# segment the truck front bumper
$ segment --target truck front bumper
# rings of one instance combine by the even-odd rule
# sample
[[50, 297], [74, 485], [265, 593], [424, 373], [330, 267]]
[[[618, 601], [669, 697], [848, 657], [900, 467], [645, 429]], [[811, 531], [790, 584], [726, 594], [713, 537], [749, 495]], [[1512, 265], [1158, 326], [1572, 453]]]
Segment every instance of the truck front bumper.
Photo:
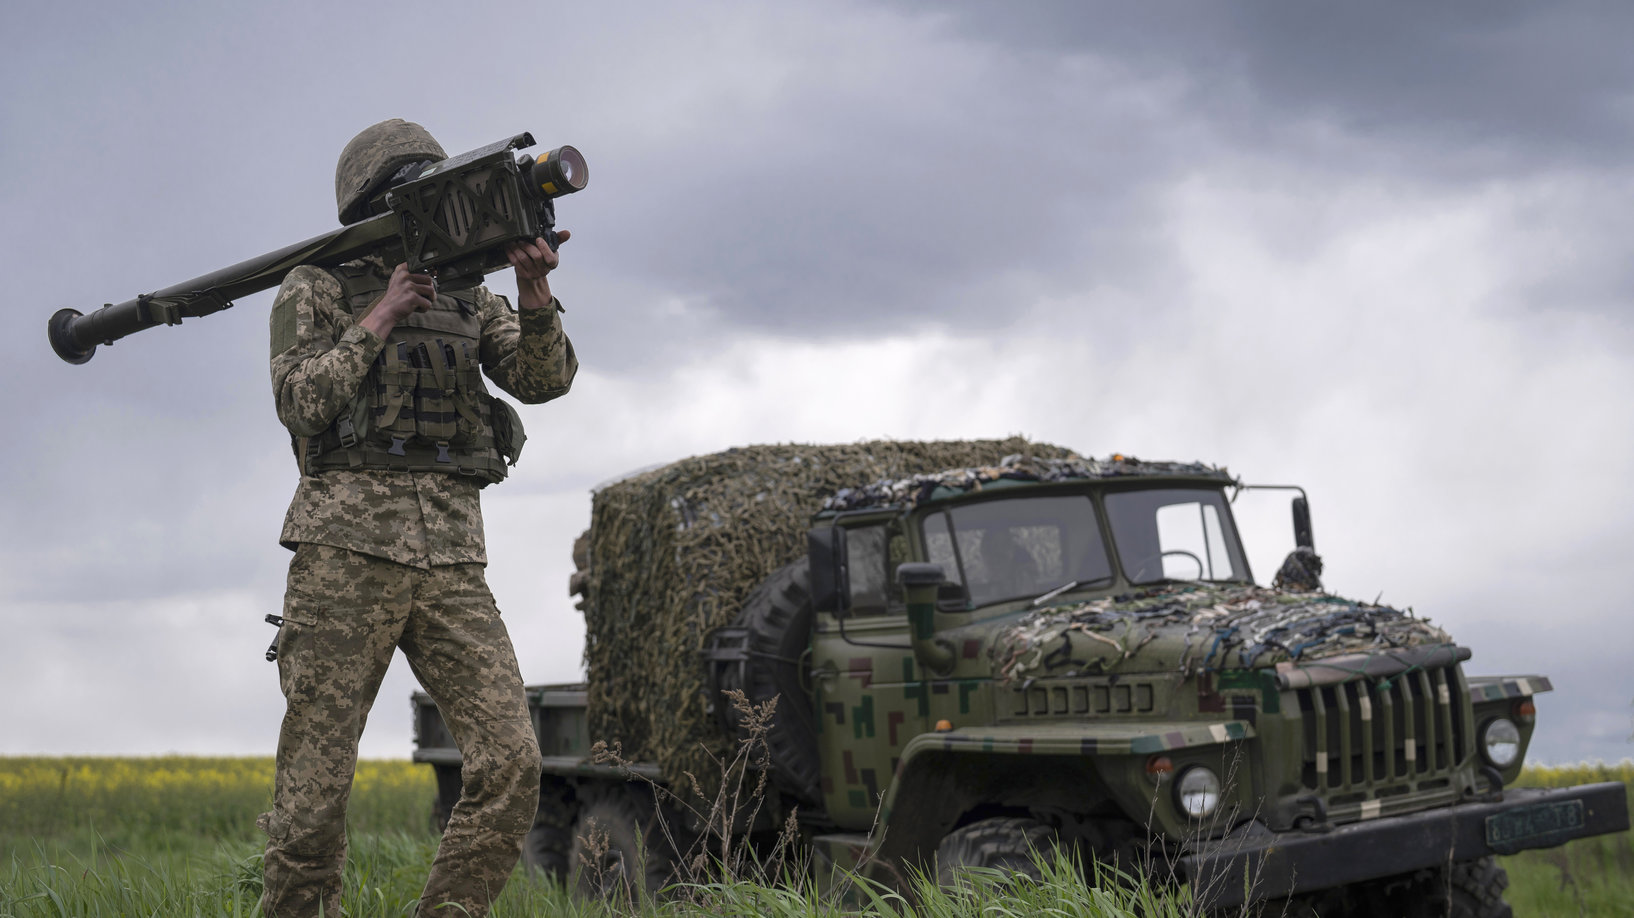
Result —
[[1467, 803], [1343, 826], [1323, 832], [1305, 831], [1274, 833], [1264, 830], [1202, 843], [1177, 862], [1177, 871], [1190, 886], [1197, 901], [1208, 907], [1238, 906], [1248, 899], [1276, 898], [1391, 876], [1494, 854], [1510, 854], [1523, 849], [1552, 847], [1577, 838], [1628, 830], [1630, 824], [1626, 789], [1622, 783], [1612, 782], [1553, 789], [1505, 789], [1502, 801]]

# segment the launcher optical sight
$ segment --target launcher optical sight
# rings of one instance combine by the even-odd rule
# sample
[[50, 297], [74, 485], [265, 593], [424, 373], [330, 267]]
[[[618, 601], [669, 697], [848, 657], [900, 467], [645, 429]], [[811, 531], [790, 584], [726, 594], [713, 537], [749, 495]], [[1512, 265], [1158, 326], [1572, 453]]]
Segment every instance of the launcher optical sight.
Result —
[[107, 344], [150, 327], [181, 324], [182, 319], [205, 316], [230, 307], [234, 299], [275, 286], [294, 268], [309, 264], [329, 268], [373, 252], [398, 248], [410, 271], [435, 275], [442, 290], [475, 286], [486, 275], [509, 265], [504, 249], [513, 242], [543, 238], [556, 249], [554, 199], [583, 189], [588, 183], [588, 166], [581, 152], [570, 146], [557, 147], [538, 158], [511, 152], [535, 145], [533, 136], [527, 132], [426, 166], [419, 174], [389, 189], [385, 195], [386, 211], [340, 229], [122, 303], [106, 305], [87, 315], [69, 307], [58, 310], [48, 322], [48, 338], [57, 355], [72, 365], [90, 360], [98, 344]]

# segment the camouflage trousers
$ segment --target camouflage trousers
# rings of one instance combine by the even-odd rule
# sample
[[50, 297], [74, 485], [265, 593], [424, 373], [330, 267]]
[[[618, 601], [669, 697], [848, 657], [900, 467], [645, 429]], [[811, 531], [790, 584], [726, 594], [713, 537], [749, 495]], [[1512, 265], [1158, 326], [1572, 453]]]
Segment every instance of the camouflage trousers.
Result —
[[450, 817], [420, 901], [418, 915], [486, 915], [519, 860], [522, 840], [535, 819], [540, 778], [540, 756], [511, 642], [478, 563], [420, 569], [337, 548], [302, 543], [292, 560], [277, 647], [280, 683], [287, 704], [278, 745], [273, 809], [257, 821], [270, 838], [265, 853], [262, 910], [270, 918], [310, 918], [339, 916], [346, 843], [345, 818], [361, 732], [394, 651], [401, 648], [419, 682], [436, 701], [462, 755], [462, 795]]

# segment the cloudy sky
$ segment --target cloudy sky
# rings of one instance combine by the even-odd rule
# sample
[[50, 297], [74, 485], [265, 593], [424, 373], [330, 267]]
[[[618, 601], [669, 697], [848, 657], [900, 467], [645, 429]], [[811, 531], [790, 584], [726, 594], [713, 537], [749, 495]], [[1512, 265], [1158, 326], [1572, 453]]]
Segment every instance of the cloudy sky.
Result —
[[[912, 2], [474, 3], [94, 4], [69, 1], [0, 9], [0, 206], [10, 334], [0, 345], [0, 521], [0, 753], [271, 753], [282, 708], [273, 666], [262, 661], [289, 556], [275, 541], [296, 475], [266, 375], [268, 291], [213, 317], [134, 336], [74, 368], [53, 357], [43, 331], [53, 310], [121, 301], [334, 228], [334, 158], [354, 132], [388, 116], [420, 121], [456, 152], [528, 129], [546, 146], [574, 143], [591, 162], [590, 189], [559, 204], [560, 224], [575, 231], [554, 281], [583, 367], [570, 397], [524, 411], [531, 441], [515, 477], [487, 494], [491, 581], [530, 683], [578, 679], [583, 628], [564, 587], [594, 484], [637, 467], [744, 443], [1027, 435], [1093, 453], [1213, 461], [1252, 481], [1304, 483], [1334, 592], [1413, 607], [1476, 649], [1470, 673], [1548, 673], [1533, 757], [1557, 762], [1634, 756], [1634, 627], [1623, 575], [1634, 552], [1634, 166], [1634, 61], [1624, 49], [1634, 12], [1617, 4], [1028, 3]], [[412, 677], [400, 662], [385, 682], [362, 752], [406, 756]], [[1285, 496], [1253, 494], [1238, 506], [1262, 580], [1290, 544]]]

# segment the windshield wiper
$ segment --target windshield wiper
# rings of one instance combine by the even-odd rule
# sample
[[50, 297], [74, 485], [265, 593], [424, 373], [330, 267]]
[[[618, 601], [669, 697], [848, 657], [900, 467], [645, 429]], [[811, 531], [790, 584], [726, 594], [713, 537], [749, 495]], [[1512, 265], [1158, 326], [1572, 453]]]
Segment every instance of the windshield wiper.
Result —
[[1037, 607], [1050, 600], [1078, 587], [1112, 579], [1110, 574], [1087, 581], [1074, 580], [1053, 589], [1031, 600], [1030, 607]]
[[1074, 580], [1055, 588], [1033, 599], [1029, 605], [1036, 607], [1049, 600], [1078, 586], [1078, 581]]

